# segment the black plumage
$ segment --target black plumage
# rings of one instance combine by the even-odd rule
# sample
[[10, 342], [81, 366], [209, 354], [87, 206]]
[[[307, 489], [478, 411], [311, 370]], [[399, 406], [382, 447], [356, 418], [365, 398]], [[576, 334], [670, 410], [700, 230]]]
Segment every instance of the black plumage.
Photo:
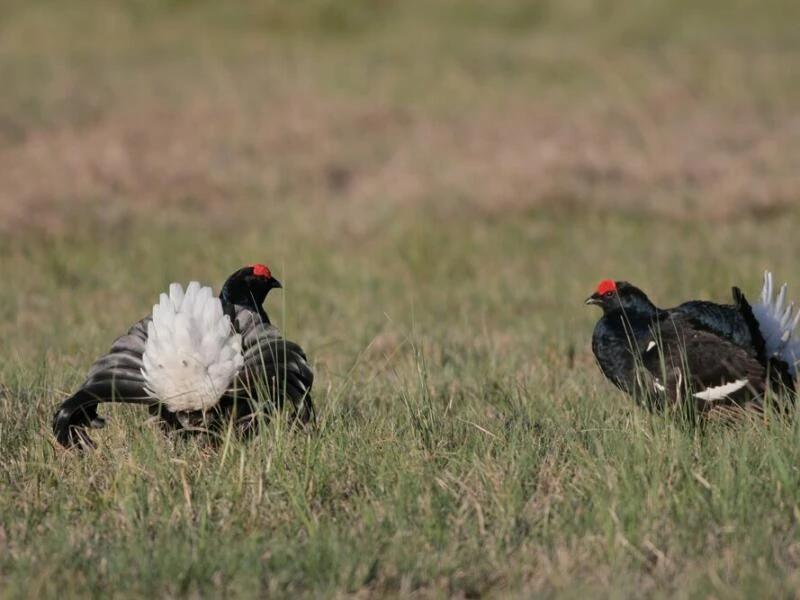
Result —
[[742, 314], [742, 308], [738, 304], [721, 304], [710, 301], [692, 300], [683, 303], [673, 308], [665, 310], [668, 314], [685, 317], [699, 327], [722, 337], [742, 347], [754, 347], [760, 335], [754, 339], [749, 325]]
[[607, 281], [601, 283], [586, 303], [601, 306], [603, 315], [595, 327], [592, 339], [592, 348], [602, 372], [618, 387], [651, 407], [660, 408], [666, 403], [678, 404], [691, 397], [693, 407], [702, 412], [724, 405], [760, 405], [768, 389], [793, 391], [793, 382], [787, 371], [786, 364], [765, 355], [764, 344], [750, 305], [738, 289], [734, 288], [735, 305], [727, 306], [704, 302], [685, 303], [674, 309], [662, 310], [655, 306], [641, 290], [625, 281]]

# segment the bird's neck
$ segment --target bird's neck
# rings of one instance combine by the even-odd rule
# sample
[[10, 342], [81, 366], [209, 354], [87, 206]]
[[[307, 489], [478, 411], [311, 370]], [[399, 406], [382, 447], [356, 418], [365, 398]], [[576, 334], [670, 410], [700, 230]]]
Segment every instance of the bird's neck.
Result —
[[648, 334], [653, 323], [659, 320], [662, 312], [654, 307], [645, 310], [620, 308], [606, 313], [596, 324], [592, 338], [592, 348], [601, 370], [616, 386], [629, 393], [633, 393], [636, 379], [635, 371], [639, 338]]
[[237, 308], [246, 310], [257, 313], [263, 323], [270, 324], [269, 318], [263, 307], [263, 302], [266, 298], [260, 298], [261, 302], [251, 294], [231, 294], [227, 287], [224, 287], [219, 296], [221, 303], [226, 314], [236, 314]]

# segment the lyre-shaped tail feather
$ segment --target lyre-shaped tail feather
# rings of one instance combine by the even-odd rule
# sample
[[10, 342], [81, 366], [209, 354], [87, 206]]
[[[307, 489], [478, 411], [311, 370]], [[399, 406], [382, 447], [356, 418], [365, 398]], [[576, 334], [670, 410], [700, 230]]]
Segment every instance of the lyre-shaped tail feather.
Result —
[[281, 338], [270, 338], [268, 327], [257, 326], [256, 331], [262, 335], [257, 337], [256, 332], [251, 332], [248, 341], [253, 342], [246, 349], [244, 355], [245, 362], [240, 382], [244, 391], [249, 398], [252, 405], [260, 407], [268, 415], [274, 408], [281, 409], [287, 404], [295, 411], [297, 420], [304, 424], [314, 420], [314, 410], [311, 394], [314, 378], [313, 372], [301, 347], [295, 343]]
[[140, 404], [149, 404], [153, 401], [144, 393], [143, 384], [141, 354], [144, 347], [148, 318], [136, 322], [125, 335], [121, 336], [114, 341], [109, 352], [99, 357], [90, 367], [87, 377], [75, 394], [64, 400], [57, 409], [53, 421], [53, 428], [55, 436], [61, 444], [70, 447], [80, 443], [92, 447], [93, 443], [83, 429], [89, 426], [95, 427], [101, 424], [101, 420], [97, 417], [97, 405], [101, 403], [116, 402]]
[[[117, 402], [139, 404], [152, 404], [151, 400], [141, 395], [137, 396], [128, 389], [132, 385], [121, 378], [115, 381], [95, 382], [88, 387], [83, 387], [60, 404], [54, 416], [53, 423], [53, 432], [59, 443], [66, 447], [83, 446], [92, 448], [96, 446], [86, 431], [87, 427], [99, 428], [103, 426], [105, 422], [97, 416], [97, 407], [99, 403], [110, 402]], [[118, 396], [115, 387], [122, 391]]]
[[62, 446], [69, 447], [84, 445], [92, 448], [97, 447], [85, 431], [85, 427], [90, 426], [97, 417], [97, 411], [98, 399], [93, 395], [80, 389], [76, 394], [62, 402], [54, 416], [53, 423], [53, 431], [57, 440]]

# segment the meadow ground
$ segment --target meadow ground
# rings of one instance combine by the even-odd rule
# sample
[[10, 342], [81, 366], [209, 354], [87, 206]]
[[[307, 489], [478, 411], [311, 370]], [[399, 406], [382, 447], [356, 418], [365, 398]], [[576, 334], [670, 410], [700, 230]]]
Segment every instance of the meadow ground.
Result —
[[[787, 1], [392, 0], [41, 2], [7, 0], [0, 5], [0, 317], [0, 596], [5, 597], [464, 597], [796, 597], [800, 588], [800, 426], [781, 423], [712, 427], [702, 434], [640, 411], [601, 377], [588, 344], [597, 313], [581, 304], [601, 277], [627, 278], [665, 306], [692, 297], [726, 300], [733, 282], [754, 296], [767, 266], [800, 297], [800, 169], [799, 3]], [[287, 335], [305, 346], [317, 369], [318, 431], [298, 434], [277, 423], [252, 443], [229, 442], [218, 452], [193, 442], [164, 439], [135, 407], [108, 407], [98, 450], [81, 457], [54, 446], [49, 423], [58, 400], [80, 383], [91, 361], [144, 312], [172, 280], [218, 283], [239, 265], [266, 261], [286, 286], [268, 299], [268, 308]]]

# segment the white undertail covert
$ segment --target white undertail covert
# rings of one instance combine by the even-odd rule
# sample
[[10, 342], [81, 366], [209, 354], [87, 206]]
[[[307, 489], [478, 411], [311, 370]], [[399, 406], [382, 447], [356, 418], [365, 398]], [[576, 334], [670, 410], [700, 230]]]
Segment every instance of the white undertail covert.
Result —
[[759, 328], [765, 341], [765, 349], [768, 357], [778, 356], [788, 364], [792, 378], [796, 380], [797, 372], [797, 365], [800, 360], [800, 340], [795, 334], [800, 318], [800, 309], [794, 315], [794, 302], [786, 303], [786, 295], [787, 287], [785, 283], [781, 286], [779, 293], [774, 297], [774, 291], [772, 273], [767, 270], [764, 275], [764, 281], [759, 302], [752, 305], [753, 313], [759, 324]]
[[229, 317], [224, 314], [220, 300], [214, 296], [211, 289], [193, 281], [184, 290], [179, 283], [171, 283], [168, 294], [162, 293], [158, 304], [153, 306], [152, 319], [148, 326], [142, 369], [147, 394], [161, 402], [172, 412], [210, 409], [215, 406], [243, 365], [241, 336], [234, 332]]

